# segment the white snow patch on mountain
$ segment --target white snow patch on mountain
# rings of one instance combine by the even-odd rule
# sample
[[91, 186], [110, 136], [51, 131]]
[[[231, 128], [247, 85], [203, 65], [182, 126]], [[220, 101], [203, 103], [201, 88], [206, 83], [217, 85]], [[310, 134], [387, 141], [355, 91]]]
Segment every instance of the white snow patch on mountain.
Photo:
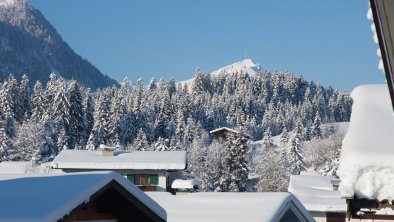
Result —
[[[208, 73], [213, 77], [219, 77], [223, 75], [238, 73], [241, 74], [247, 74], [253, 76], [257, 75], [262, 69], [261, 66], [250, 59], [245, 59], [241, 61], [239, 61], [234, 63], [218, 69], [218, 70], [210, 72]], [[194, 78], [187, 80], [178, 82], [177, 84], [182, 84], [182, 85], [186, 84], [190, 87], [193, 82]]]
[[224, 67], [210, 73], [213, 76], [219, 76], [225, 74], [241, 73], [246, 74], [253, 75], [253, 76], [260, 72], [261, 68], [259, 64], [254, 63], [251, 59], [247, 59], [240, 61]]
[[0, 7], [8, 7], [13, 5], [18, 1], [14, 0], [0, 0]]

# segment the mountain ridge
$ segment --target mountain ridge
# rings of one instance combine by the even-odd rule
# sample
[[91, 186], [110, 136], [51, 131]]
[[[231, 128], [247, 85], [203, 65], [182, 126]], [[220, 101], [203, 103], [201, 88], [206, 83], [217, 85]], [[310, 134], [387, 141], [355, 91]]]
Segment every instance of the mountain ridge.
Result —
[[96, 67], [76, 53], [62, 38], [56, 30], [40, 11], [24, 0], [0, 0], [0, 61], [2, 61], [0, 68], [0, 78], [4, 79], [12, 72], [19, 80], [23, 74], [27, 74], [30, 80], [31, 85], [38, 80], [44, 83], [48, 81], [50, 73], [55, 73], [68, 80], [74, 79], [87, 87], [94, 89], [102, 88], [113, 85], [119, 85], [116, 81], [101, 73]]

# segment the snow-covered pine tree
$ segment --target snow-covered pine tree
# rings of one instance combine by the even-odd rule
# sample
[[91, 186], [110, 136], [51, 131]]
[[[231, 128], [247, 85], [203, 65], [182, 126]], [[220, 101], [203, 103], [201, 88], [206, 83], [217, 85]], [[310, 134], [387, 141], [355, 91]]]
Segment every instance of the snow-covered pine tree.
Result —
[[270, 149], [274, 148], [275, 145], [274, 144], [272, 139], [271, 130], [270, 128], [267, 128], [265, 132], [264, 131], [263, 142], [264, 148]]
[[221, 172], [218, 173], [217, 181], [215, 183], [215, 191], [222, 192], [242, 192], [246, 191], [246, 184], [248, 176], [249, 170], [247, 159], [248, 147], [245, 139], [237, 137], [231, 134], [230, 134], [225, 144], [224, 151], [222, 154], [223, 156], [220, 163], [221, 167], [220, 166]]
[[299, 175], [301, 171], [305, 171], [305, 164], [303, 159], [302, 150], [302, 144], [300, 138], [299, 133], [295, 133], [294, 135], [289, 141], [286, 148], [288, 161], [289, 166], [289, 170], [292, 175]]
[[[208, 138], [198, 137], [193, 141], [188, 152], [188, 167], [184, 174], [186, 174], [186, 177], [192, 179], [197, 179], [201, 184], [200, 190], [205, 192], [214, 190], [213, 186], [214, 178], [213, 178], [215, 170], [214, 167], [217, 165], [212, 161], [217, 161], [218, 159], [213, 157], [212, 149], [219, 151], [219, 147], [218, 144], [213, 144], [208, 150], [207, 143]], [[216, 149], [212, 148], [216, 145]], [[211, 153], [209, 155], [209, 149]]]
[[59, 136], [57, 140], [58, 147], [59, 151], [67, 147], [68, 148], [72, 148], [74, 147], [69, 147], [68, 140], [69, 142], [70, 130], [70, 112], [69, 114], [70, 109], [70, 105], [67, 94], [66, 85], [65, 81], [62, 79], [57, 83], [59, 84], [57, 87], [57, 91], [53, 100], [52, 110], [53, 112], [51, 116], [52, 116], [55, 122], [57, 128], [59, 132]]
[[281, 134], [280, 137], [280, 142], [283, 144], [287, 144], [288, 140], [288, 134], [286, 126], [285, 128], [284, 126]]
[[88, 140], [90, 134], [92, 130], [94, 122], [94, 115], [93, 117], [94, 109], [94, 101], [93, 96], [90, 92], [90, 90], [88, 90], [84, 99], [83, 106], [84, 112], [83, 110], [84, 116], [84, 121], [85, 131], [83, 137], [82, 146], [86, 144]]
[[94, 114], [94, 125], [88, 140], [87, 146], [86, 148], [90, 150], [94, 150], [97, 149], [100, 144], [105, 144], [108, 140], [108, 133], [107, 128], [110, 116], [109, 117], [110, 111], [110, 102], [111, 104], [110, 92], [107, 90], [99, 94], [98, 101], [96, 102], [96, 106]]
[[138, 131], [136, 138], [134, 139], [133, 148], [134, 150], [139, 151], [145, 151], [149, 149], [149, 145], [145, 134], [141, 128]]
[[6, 129], [2, 126], [0, 126], [0, 162], [7, 160], [10, 160], [8, 159], [9, 155], [9, 151], [13, 149], [9, 136], [7, 134]]
[[47, 102], [42, 91], [42, 85], [40, 81], [37, 81], [34, 86], [34, 94], [32, 100], [33, 109], [32, 110], [31, 120], [36, 123], [42, 120], [46, 112], [46, 102]]
[[16, 121], [20, 123], [25, 119], [25, 120], [30, 118], [31, 113], [32, 109], [32, 103], [30, 95], [29, 80], [26, 74], [23, 74], [21, 82], [19, 88], [17, 98], [18, 100], [16, 104], [16, 110], [15, 117]]
[[321, 119], [320, 114], [321, 113], [317, 112], [313, 123], [312, 130], [312, 137], [315, 139], [322, 139], [323, 134], [321, 128]]
[[69, 82], [68, 93], [69, 109], [68, 116], [69, 114], [68, 135], [68, 146], [71, 148], [76, 149], [74, 148], [81, 149], [82, 147], [83, 139], [85, 132], [84, 118], [83, 105], [83, 100], [80, 87], [78, 83], [74, 80]]
[[11, 74], [9, 77], [0, 88], [0, 115], [1, 123], [0, 127], [4, 128], [6, 136], [10, 138], [14, 137], [16, 132], [14, 115], [16, 114], [14, 113], [15, 107], [15, 100], [17, 83], [15, 79]]
[[123, 140], [122, 142], [121, 140], [122, 136], [121, 135], [125, 130], [122, 128], [126, 125], [122, 124], [122, 123], [125, 118], [126, 114], [126, 108], [125, 103], [123, 99], [123, 95], [119, 93], [115, 93], [115, 95], [112, 99], [110, 109], [110, 116], [108, 120], [107, 131], [108, 129], [108, 143], [115, 145], [120, 144], [125, 145]]
[[259, 177], [259, 181], [257, 182], [256, 187], [257, 191], [262, 192], [283, 192], [287, 191], [289, 180], [289, 174], [287, 168], [287, 164], [286, 159], [281, 156], [278, 152], [273, 149], [262, 147], [257, 153], [254, 159], [255, 170], [255, 174]]

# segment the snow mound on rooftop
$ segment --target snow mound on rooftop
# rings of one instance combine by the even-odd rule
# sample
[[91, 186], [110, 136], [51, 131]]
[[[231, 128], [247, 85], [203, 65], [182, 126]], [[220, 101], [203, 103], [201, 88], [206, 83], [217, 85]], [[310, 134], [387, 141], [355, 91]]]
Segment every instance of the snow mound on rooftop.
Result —
[[288, 191], [294, 194], [298, 198], [308, 211], [327, 212], [346, 212], [347, 208], [346, 201], [343, 199], [341, 199], [341, 195], [339, 191], [333, 190], [333, 186], [331, 181], [339, 180], [334, 177], [330, 176], [324, 176], [320, 175], [316, 172], [312, 171], [313, 172], [304, 172], [300, 175], [291, 175], [290, 180]]
[[341, 180], [340, 189], [342, 196], [352, 197], [354, 194], [359, 198], [365, 198], [382, 200], [385, 199], [394, 200], [394, 166], [393, 162], [394, 156], [394, 117], [387, 86], [388, 85], [382, 84], [380, 85], [365, 85], [355, 88], [352, 93], [353, 102], [352, 113], [348, 130], [343, 141], [342, 151], [339, 165], [338, 174]]

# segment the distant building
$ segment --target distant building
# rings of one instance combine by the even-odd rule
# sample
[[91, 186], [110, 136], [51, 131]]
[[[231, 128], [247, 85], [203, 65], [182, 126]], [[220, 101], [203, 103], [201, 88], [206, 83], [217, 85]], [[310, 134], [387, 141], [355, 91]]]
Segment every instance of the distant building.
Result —
[[232, 222], [238, 222], [242, 221], [249, 222], [298, 222], [314, 222], [313, 218], [298, 200], [295, 196], [289, 193], [256, 193], [252, 192], [248, 193], [214, 192], [200, 192], [181, 195], [172, 195], [168, 193], [158, 192], [147, 192], [148, 195], [165, 209], [170, 222], [215, 222], [219, 221]]
[[28, 221], [35, 222], [72, 221], [85, 222], [100, 221], [111, 222], [132, 221], [163, 222], [167, 221], [167, 216], [165, 210], [154, 201], [124, 178], [117, 173], [111, 172], [92, 172], [90, 173], [50, 174], [6, 174], [0, 175], [0, 190], [2, 190], [0, 197], [0, 221], [12, 221], [17, 222]]
[[214, 138], [216, 140], [222, 140], [226, 138], [230, 135], [232, 135], [237, 138], [242, 137], [252, 140], [253, 140], [253, 137], [250, 135], [233, 129], [225, 127], [223, 127], [210, 131], [210, 133]]
[[60, 169], [66, 173], [75, 172], [98, 171], [109, 171], [107, 170], [118, 172], [132, 182], [143, 191], [169, 191], [173, 180], [181, 178], [181, 172], [187, 167], [187, 156], [185, 151], [135, 151], [131, 152], [125, 151], [119, 151], [101, 150], [97, 151], [81, 150], [62, 150], [52, 163], [52, 167], [55, 169]]
[[294, 194], [314, 218], [317, 222], [344, 221], [346, 220], [346, 215], [347, 207], [346, 200], [341, 198], [340, 192], [338, 191], [339, 179], [331, 176], [324, 176], [320, 175], [315, 172], [301, 172], [301, 175], [291, 175], [288, 190], [290, 193]]

